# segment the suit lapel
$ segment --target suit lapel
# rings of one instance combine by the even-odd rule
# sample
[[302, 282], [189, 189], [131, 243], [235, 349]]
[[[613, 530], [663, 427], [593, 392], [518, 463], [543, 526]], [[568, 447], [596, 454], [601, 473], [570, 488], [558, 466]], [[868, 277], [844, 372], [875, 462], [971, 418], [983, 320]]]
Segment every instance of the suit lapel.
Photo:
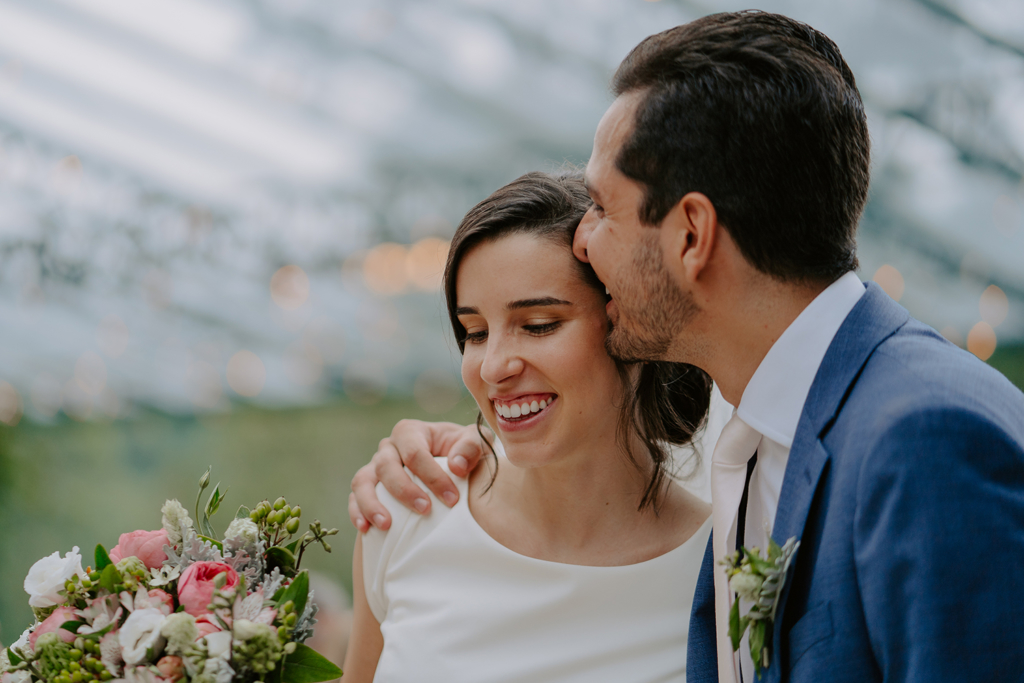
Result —
[[[782, 545], [789, 538], [802, 536], [816, 489], [829, 456], [821, 441], [840, 411], [845, 399], [870, 356], [879, 345], [909, 320], [907, 311], [894, 302], [875, 283], [868, 283], [865, 294], [844, 321], [828, 349], [808, 394], [789, 455], [772, 534], [773, 538]], [[792, 577], [785, 584], [775, 619], [774, 643], [780, 643], [781, 626]], [[767, 680], [778, 680], [779, 667], [769, 667]]]

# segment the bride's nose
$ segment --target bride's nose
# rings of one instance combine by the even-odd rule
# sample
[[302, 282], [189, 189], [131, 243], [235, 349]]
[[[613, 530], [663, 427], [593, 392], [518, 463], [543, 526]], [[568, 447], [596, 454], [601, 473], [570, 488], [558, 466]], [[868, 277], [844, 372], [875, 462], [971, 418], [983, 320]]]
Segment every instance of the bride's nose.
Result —
[[484, 360], [480, 368], [481, 377], [487, 384], [495, 386], [522, 373], [526, 364], [516, 350], [516, 345], [513, 340], [503, 339], [497, 335], [492, 335], [488, 340]]

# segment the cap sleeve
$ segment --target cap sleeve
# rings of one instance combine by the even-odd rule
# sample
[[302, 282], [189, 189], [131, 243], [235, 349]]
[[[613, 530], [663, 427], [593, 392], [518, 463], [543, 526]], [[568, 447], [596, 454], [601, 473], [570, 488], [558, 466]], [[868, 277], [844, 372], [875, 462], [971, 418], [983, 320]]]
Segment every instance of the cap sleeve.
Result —
[[385, 578], [388, 566], [413, 513], [402, 505], [379, 482], [376, 487], [376, 493], [379, 500], [388, 510], [392, 519], [392, 525], [388, 531], [383, 531], [373, 526], [363, 537], [362, 544], [363, 582], [369, 607], [378, 623], [382, 623], [387, 613], [388, 605]]

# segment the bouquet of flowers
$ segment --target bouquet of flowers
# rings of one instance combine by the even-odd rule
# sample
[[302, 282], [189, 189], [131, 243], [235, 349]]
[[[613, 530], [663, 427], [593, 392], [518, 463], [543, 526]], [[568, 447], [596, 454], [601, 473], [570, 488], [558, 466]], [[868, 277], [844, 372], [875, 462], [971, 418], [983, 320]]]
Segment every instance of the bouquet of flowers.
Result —
[[299, 569], [303, 555], [310, 545], [319, 544], [330, 553], [327, 537], [337, 533], [337, 529], [324, 530], [316, 520], [299, 536], [301, 510], [280, 498], [273, 503], [264, 500], [252, 509], [241, 506], [220, 541], [209, 521], [224, 500], [219, 484], [214, 487], [200, 516], [200, 499], [210, 480], [209, 469], [200, 481], [195, 523], [177, 500], [168, 500], [162, 508], [162, 528], [155, 531], [136, 531], [121, 535], [118, 544], [108, 552], [101, 544], [96, 547], [94, 565], [84, 570], [78, 546], [62, 558], [58, 552], [36, 562], [24, 582], [37, 621], [10, 647], [0, 652], [1, 683], [175, 683], [183, 680], [198, 683], [312, 683], [338, 678], [341, 669], [302, 643], [312, 635], [316, 612], [307, 572]]

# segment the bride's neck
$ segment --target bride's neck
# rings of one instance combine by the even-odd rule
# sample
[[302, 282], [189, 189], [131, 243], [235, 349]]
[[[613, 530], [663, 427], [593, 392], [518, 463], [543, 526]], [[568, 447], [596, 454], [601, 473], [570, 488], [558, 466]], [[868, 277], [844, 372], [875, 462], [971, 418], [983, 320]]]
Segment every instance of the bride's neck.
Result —
[[654, 512], [637, 510], [653, 466], [641, 448], [634, 450], [645, 467], [637, 468], [620, 449], [604, 445], [568, 454], [557, 462], [530, 468], [517, 468], [505, 459], [501, 461], [493, 486], [486, 494], [481, 495], [491, 477], [490, 470], [481, 472], [473, 488], [476, 492], [470, 505], [486, 530], [514, 537], [515, 543], [523, 543], [543, 555], [553, 548], [562, 553], [616, 542], [622, 535], [635, 532]]

